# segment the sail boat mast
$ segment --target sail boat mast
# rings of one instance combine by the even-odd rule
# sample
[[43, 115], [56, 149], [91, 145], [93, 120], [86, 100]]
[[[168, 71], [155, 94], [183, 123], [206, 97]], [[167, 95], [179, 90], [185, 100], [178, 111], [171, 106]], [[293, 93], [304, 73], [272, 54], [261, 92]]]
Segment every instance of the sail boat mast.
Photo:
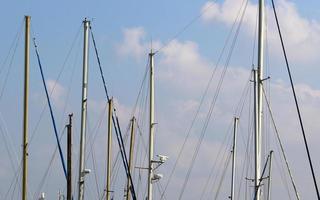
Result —
[[236, 158], [236, 150], [237, 134], [237, 130], [238, 126], [239, 118], [235, 117], [234, 120], [234, 133], [233, 138], [232, 155], [232, 170], [231, 187], [231, 191], [230, 200], [234, 200], [235, 188], [235, 166], [236, 162], [235, 164]]
[[147, 199], [150, 200], [152, 200], [152, 187], [153, 167], [153, 152], [154, 148], [153, 144], [154, 136], [154, 54], [151, 49], [151, 52], [149, 53], [150, 69], [150, 114], [149, 121], [150, 119], [149, 128], [149, 157], [148, 176], [148, 195]]
[[85, 20], [83, 21], [84, 29], [84, 37], [83, 58], [83, 76], [82, 93], [82, 97], [81, 118], [81, 125], [80, 146], [80, 151], [79, 168], [78, 197], [79, 200], [83, 200], [84, 198], [84, 188], [85, 174], [89, 171], [85, 170], [85, 142], [86, 136], [87, 106], [87, 102], [88, 80], [88, 51], [89, 33], [90, 21]]
[[[135, 133], [134, 129], [135, 125], [135, 118], [134, 116], [131, 120], [131, 132], [130, 141], [130, 145], [129, 160], [128, 169], [130, 172], [130, 174], [132, 174], [133, 162], [134, 147], [135, 137]], [[130, 180], [128, 177], [127, 183], [126, 196], [126, 200], [130, 200], [130, 191], [131, 183], [130, 185]]]
[[257, 94], [257, 98], [255, 98], [255, 105], [257, 106], [255, 110], [255, 120], [256, 118], [255, 127], [255, 179], [254, 177], [255, 188], [257, 192], [257, 195], [256, 200], [260, 200], [260, 179], [259, 181], [261, 174], [261, 141], [262, 119], [263, 105], [262, 99], [263, 101], [263, 96], [262, 92], [263, 92], [262, 88], [264, 64], [264, 57], [265, 35], [265, 1], [263, 0], [259, 0], [259, 24], [258, 47], [258, 56], [257, 77], [256, 84]]
[[111, 166], [112, 156], [112, 124], [113, 106], [113, 99], [110, 99], [108, 103], [109, 107], [108, 112], [108, 127], [107, 152], [107, 168], [106, 175], [107, 173], [106, 190], [106, 200], [110, 200], [111, 198], [111, 172], [112, 164]]
[[69, 122], [67, 126], [67, 171], [67, 200], [72, 200], [72, 120], [73, 114], [69, 114]]
[[23, 166], [22, 187], [22, 200], [26, 200], [27, 198], [27, 183], [28, 163], [28, 107], [29, 87], [29, 59], [30, 39], [30, 23], [31, 17], [29, 16], [25, 16], [25, 61], [24, 82], [24, 103], [23, 124]]

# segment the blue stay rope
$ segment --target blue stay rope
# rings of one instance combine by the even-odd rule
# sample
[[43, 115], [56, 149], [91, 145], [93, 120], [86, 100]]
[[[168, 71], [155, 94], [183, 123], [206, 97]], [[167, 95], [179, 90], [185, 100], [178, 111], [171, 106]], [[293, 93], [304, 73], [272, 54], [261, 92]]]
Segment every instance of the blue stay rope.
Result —
[[46, 84], [42, 67], [41, 63], [40, 58], [37, 47], [35, 40], [35, 38], [33, 39], [34, 43], [35, 50], [37, 57], [38, 63], [41, 74], [42, 80], [44, 87], [48, 104], [50, 110], [50, 114], [51, 116], [52, 122], [54, 129], [56, 139], [59, 151], [59, 153], [63, 169], [65, 177], [66, 179], [67, 177], [67, 172], [64, 158], [60, 143], [59, 139], [56, 125], [51, 104], [50, 99], [47, 88]]

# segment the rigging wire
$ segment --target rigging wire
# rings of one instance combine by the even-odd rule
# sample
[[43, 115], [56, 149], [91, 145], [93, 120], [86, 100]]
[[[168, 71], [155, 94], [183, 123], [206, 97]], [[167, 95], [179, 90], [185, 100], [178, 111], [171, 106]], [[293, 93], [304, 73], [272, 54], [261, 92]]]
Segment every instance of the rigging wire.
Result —
[[8, 199], [8, 196], [10, 192], [12, 187], [15, 187], [15, 183], [16, 185], [18, 181], [21, 174], [20, 172], [22, 168], [22, 159], [21, 161], [18, 168], [15, 173], [14, 177], [10, 183], [10, 185], [4, 197], [4, 200]]
[[259, 187], [256, 187], [254, 195], [254, 200], [256, 200], [256, 199], [258, 195], [258, 188], [260, 187], [263, 179], [264, 179], [263, 177], [266, 170], [266, 168], [269, 161], [270, 163], [269, 158], [270, 160], [270, 155], [269, 155], [266, 160], [262, 173], [259, 179], [258, 185]]
[[[130, 171], [128, 167], [128, 161], [126, 152], [124, 144], [122, 135], [119, 120], [116, 111], [115, 107], [114, 106], [113, 111], [112, 120], [117, 138], [118, 143], [120, 150], [124, 166], [126, 174], [130, 181], [131, 185], [130, 189], [132, 194], [132, 198], [135, 200], [136, 198], [135, 190], [134, 187]], [[90, 25], [90, 31], [92, 38], [92, 39], [94, 46], [96, 57], [97, 59], [100, 72], [100, 75], [103, 82], [105, 93], [107, 99], [109, 102], [110, 98], [108, 92], [107, 87], [102, 68], [98, 52], [95, 40], [93, 34], [92, 28]]]
[[190, 177], [191, 172], [194, 165], [194, 160], [195, 160], [197, 156], [202, 142], [207, 128], [212, 115], [213, 111], [214, 108], [221, 89], [224, 78], [229, 65], [230, 60], [235, 46], [240, 30], [240, 29], [243, 19], [248, 3], [248, 1], [247, 1], [244, 8], [243, 12], [241, 16], [240, 21], [236, 30], [235, 35], [233, 39], [227, 59], [217, 86], [215, 95], [214, 96], [211, 102], [211, 103], [207, 117], [200, 137], [197, 146], [193, 155], [192, 158], [191, 164], [189, 168], [179, 196], [179, 199], [181, 199], [184, 192], [187, 184]]
[[283, 54], [285, 59], [286, 65], [287, 70], [290, 81], [292, 91], [294, 98], [296, 108], [302, 133], [303, 137], [304, 143], [306, 150], [311, 171], [311, 172], [313, 179], [314, 185], [316, 192], [318, 200], [320, 200], [320, 196], [316, 178], [312, 162], [310, 153], [306, 136], [302, 119], [296, 93], [290, 68], [288, 59], [286, 51], [284, 44], [282, 33], [281, 31], [279, 22], [276, 9], [275, 7], [274, 0], [271, 0], [274, 14], [279, 35], [281, 43]]
[[162, 194], [161, 195], [160, 200], [162, 200], [163, 196], [167, 189], [169, 185], [175, 171], [178, 163], [181, 157], [186, 144], [190, 136], [192, 128], [194, 127], [195, 122], [197, 118], [200, 113], [200, 110], [208, 93], [210, 87], [218, 67], [219, 66], [225, 51], [230, 40], [233, 32], [236, 27], [239, 16], [241, 12], [241, 8], [240, 8], [234, 21], [229, 32], [220, 53], [215, 67], [214, 68], [211, 73], [211, 76], [207, 84], [202, 96], [200, 100], [200, 102], [195, 113], [194, 117], [193, 117], [189, 127], [186, 132], [186, 135], [182, 144], [180, 148], [179, 149], [178, 157], [175, 161], [173, 168], [170, 173], [169, 177], [166, 183]]
[[221, 187], [227, 171], [228, 167], [229, 164], [232, 156], [232, 153], [229, 153], [229, 156], [227, 158], [224, 169], [221, 176], [220, 181], [219, 181], [217, 190], [215, 194], [214, 200], [217, 200], [218, 196], [220, 192]]
[[[17, 154], [13, 147], [14, 147], [12, 141], [9, 136], [10, 135], [6, 124], [3, 117], [2, 113], [0, 111], [0, 121], [3, 125], [4, 128], [3, 129], [1, 125], [0, 127], [0, 131], [2, 136], [3, 136], [3, 140], [5, 144], [6, 149], [9, 157], [12, 168], [15, 173], [16, 169], [16, 164], [19, 165], [19, 159]], [[12, 146], [14, 156], [10, 153], [10, 146]], [[6, 137], [8, 137], [8, 142], [6, 138]], [[14, 158], [16, 159], [14, 161], [13, 157]]]
[[[42, 192], [41, 191], [45, 184], [47, 178], [49, 174], [50, 170], [52, 166], [58, 149], [58, 146], [56, 146], [54, 151], [49, 162], [44, 174], [41, 179], [39, 183], [38, 188], [35, 192], [33, 196], [33, 199], [36, 199], [38, 195]], [[63, 136], [64, 136], [65, 132], [66, 129], [64, 129], [61, 134], [59, 138], [59, 140], [60, 142]]]
[[[284, 171], [283, 167], [279, 161], [278, 162], [276, 155], [274, 158], [276, 165], [277, 168], [280, 172], [280, 176], [282, 184], [284, 185], [289, 199], [291, 200], [292, 199], [289, 189], [288, 182], [286, 178], [286, 173], [284, 172], [285, 170]], [[279, 154], [279, 158], [281, 158], [280, 152]]]
[[[68, 60], [70, 56], [76, 42], [79, 37], [81, 28], [81, 26], [80, 26], [76, 35], [72, 42], [71, 46], [69, 50], [61, 68], [58, 75], [50, 92], [50, 97], [52, 96], [53, 92], [54, 92], [58, 82], [62, 75], [66, 66]], [[38, 131], [39, 126], [44, 114], [47, 107], [47, 102], [45, 102], [43, 106], [42, 110], [34, 128], [28, 144], [30, 148], [30, 146]]]
[[[246, 170], [246, 177], [248, 174], [248, 172], [250, 164], [250, 160], [249, 158], [251, 142], [252, 142], [251, 137], [253, 135], [252, 132], [253, 129], [251, 128], [253, 127], [251, 123], [248, 133], [248, 138], [246, 142], [247, 145], [244, 146], [246, 147], [245, 154], [245, 158], [243, 159], [242, 166], [243, 166], [240, 178], [244, 177], [244, 174]], [[240, 192], [243, 184], [241, 180], [239, 185], [238, 192], [238, 199], [240, 199]], [[238, 130], [242, 130], [240, 124], [239, 125], [240, 129]], [[246, 191], [245, 194], [245, 199], [247, 199], [246, 195]], [[247, 187], [247, 183], [246, 181], [246, 185]], [[245, 164], [246, 162], [247, 164], [247, 165]], [[248, 164], [247, 162], [248, 160]]]
[[52, 107], [48, 91], [45, 80], [43, 71], [39, 54], [37, 45], [36, 44], [35, 38], [33, 38], [35, 51], [36, 53], [37, 58], [40, 71], [44, 88], [45, 90], [47, 101], [50, 110], [50, 114], [54, 130], [55, 135], [61, 161], [65, 177], [67, 178], [67, 172], [64, 158], [58, 135], [58, 133], [56, 125]]
[[96, 161], [94, 153], [94, 151], [91, 151], [91, 155], [93, 167], [94, 176], [96, 187], [97, 196], [99, 197], [100, 195], [100, 189], [99, 189], [100, 187], [98, 182], [97, 169], [96, 165]]
[[[10, 59], [8, 68], [7, 72], [5, 76], [3, 85], [1, 89], [0, 96], [0, 100], [1, 100], [4, 93], [4, 91], [6, 87], [9, 75], [11, 71], [13, 63], [13, 61], [15, 57], [16, 51], [18, 47], [19, 43], [22, 33], [22, 31], [19, 31], [16, 35], [16, 37], [12, 44], [14, 47], [12, 46], [9, 51], [8, 55], [5, 60], [3, 64], [3, 66], [0, 70], [0, 75], [5, 64], [6, 63], [12, 48], [13, 48], [13, 53]], [[14, 46], [14, 44], [15, 40], [16, 42]]]
[[[223, 153], [222, 154], [223, 147], [229, 146], [230, 142], [230, 137], [232, 136], [231, 132], [232, 134], [231, 128], [232, 130], [232, 121], [230, 124], [227, 133], [229, 134], [225, 134], [222, 144], [221, 142], [219, 148], [216, 158], [215, 158], [211, 168], [210, 173], [207, 179], [204, 187], [201, 193], [200, 200], [202, 200], [207, 190], [209, 185], [210, 185], [210, 181], [216, 169], [216, 167], [222, 165], [225, 158], [227, 151], [228, 153], [228, 148], [225, 148]], [[217, 174], [216, 174], [213, 179], [213, 185], [215, 185]], [[221, 160], [217, 160], [220, 158], [221, 156]], [[229, 142], [227, 145], [227, 141]]]
[[216, 4], [213, 3], [217, 1], [218, 0], [213, 0], [211, 4], [204, 8], [200, 14], [195, 17], [190, 21], [181, 29], [169, 40], [161, 47], [157, 50], [155, 51], [155, 55], [160, 52], [168, 46], [177, 38], [183, 33], [192, 25], [199, 19], [207, 12], [210, 11], [208, 10]]
[[200, 200], [202, 200], [204, 197], [206, 191], [209, 185], [209, 183], [214, 172], [215, 172], [216, 166], [219, 166], [218, 159], [219, 159], [221, 155], [223, 159], [226, 152], [226, 148], [222, 154], [222, 148], [227, 145], [226, 144], [227, 138], [229, 138], [230, 135], [230, 131], [232, 127], [232, 122], [231, 122], [228, 129], [227, 133], [229, 133], [229, 134], [225, 134], [224, 138], [222, 143], [220, 143], [219, 149], [216, 157], [213, 163], [211, 168], [210, 173], [206, 181], [205, 186], [202, 191], [200, 198]]
[[9, 58], [10, 54], [10, 53], [14, 47], [15, 46], [15, 42], [19, 36], [18, 36], [20, 32], [21, 35], [23, 31], [22, 31], [24, 23], [24, 18], [21, 22], [17, 32], [15, 35], [15, 36], [11, 44], [8, 52], [4, 60], [1, 64], [0, 69], [0, 74], [1, 74], [3, 69], [4, 69], [7, 62]]
[[266, 103], [270, 116], [271, 121], [275, 131], [277, 140], [279, 144], [282, 154], [283, 157], [288, 171], [289, 177], [290, 175], [291, 182], [295, 192], [297, 200], [301, 199], [299, 197], [299, 196], [295, 182], [293, 178], [293, 176], [291, 172], [287, 158], [285, 152], [283, 145], [281, 141], [281, 140], [277, 126], [276, 126], [272, 111], [270, 105], [270, 104], [266, 96], [264, 87], [261, 88], [263, 88], [263, 92], [265, 99]]

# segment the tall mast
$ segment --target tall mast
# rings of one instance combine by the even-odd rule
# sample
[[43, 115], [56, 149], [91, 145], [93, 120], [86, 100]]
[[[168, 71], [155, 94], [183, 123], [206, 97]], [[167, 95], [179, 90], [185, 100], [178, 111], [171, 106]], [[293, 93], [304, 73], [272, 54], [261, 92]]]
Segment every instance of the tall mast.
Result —
[[73, 114], [69, 114], [69, 122], [67, 126], [67, 200], [72, 200], [72, 118]]
[[87, 172], [87, 170], [85, 170], [85, 142], [86, 138], [87, 112], [87, 102], [88, 80], [88, 53], [89, 33], [90, 21], [86, 21], [88, 20], [86, 18], [83, 22], [84, 28], [84, 36], [83, 57], [83, 76], [82, 83], [83, 81], [82, 88], [82, 97], [81, 118], [81, 126], [80, 145], [80, 149], [79, 170], [79, 179], [78, 198], [79, 200], [83, 200], [84, 198], [84, 186], [85, 176]]
[[109, 104], [108, 115], [108, 133], [107, 150], [107, 173], [106, 190], [106, 200], [110, 200], [111, 194], [111, 163], [112, 157], [111, 159], [112, 151], [112, 119], [113, 105], [113, 101], [111, 98], [108, 103]]
[[259, 24], [258, 47], [258, 54], [257, 77], [256, 83], [257, 89], [257, 98], [255, 98], [256, 103], [254, 104], [258, 107], [256, 107], [255, 118], [256, 119], [255, 126], [255, 179], [254, 177], [255, 188], [257, 192], [257, 195], [256, 200], [260, 200], [260, 194], [261, 189], [259, 183], [260, 183], [261, 173], [261, 141], [262, 119], [262, 114], [263, 108], [262, 104], [263, 96], [262, 91], [263, 87], [262, 83], [263, 79], [264, 64], [265, 32], [265, 1], [263, 0], [259, 0]]
[[[135, 121], [135, 117], [133, 117], [131, 121], [131, 132], [130, 143], [129, 162], [128, 167], [129, 167], [128, 169], [130, 173], [131, 174], [132, 174], [133, 162], [132, 164], [133, 160], [134, 147], [135, 135], [134, 129]], [[130, 183], [130, 179], [128, 177], [127, 183], [126, 196], [126, 200], [129, 200], [130, 198], [130, 187], [131, 187]]]
[[272, 170], [272, 159], [273, 151], [270, 151], [269, 158], [270, 156], [269, 164], [269, 168], [268, 183], [268, 187], [267, 200], [270, 200], [271, 198], [271, 182], [272, 178], [271, 180]]
[[235, 182], [235, 169], [236, 153], [236, 149], [237, 135], [237, 131], [239, 118], [235, 117], [234, 120], [234, 133], [233, 138], [232, 155], [232, 170], [231, 187], [231, 191], [230, 200], [234, 200]]
[[28, 162], [28, 108], [29, 88], [29, 59], [30, 39], [30, 23], [31, 17], [29, 16], [25, 16], [25, 59], [24, 80], [24, 101], [23, 126], [23, 146], [22, 144], [23, 150], [23, 167], [22, 188], [22, 200], [27, 200], [27, 182]]
[[151, 51], [149, 54], [149, 58], [150, 64], [149, 62], [150, 70], [150, 112], [149, 121], [150, 119], [149, 126], [149, 157], [148, 176], [148, 195], [147, 199], [150, 200], [152, 200], [152, 188], [153, 168], [153, 154], [154, 146], [153, 148], [154, 132], [154, 86], [154, 54], [151, 49]]

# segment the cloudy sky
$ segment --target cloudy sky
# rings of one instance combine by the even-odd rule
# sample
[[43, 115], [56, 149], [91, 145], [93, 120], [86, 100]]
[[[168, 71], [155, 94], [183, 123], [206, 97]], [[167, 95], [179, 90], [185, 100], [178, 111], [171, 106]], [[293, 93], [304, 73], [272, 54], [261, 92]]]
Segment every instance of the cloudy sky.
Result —
[[[25, 2], [13, 1], [3, 2], [0, 11], [2, 22], [0, 57], [0, 126], [1, 130], [0, 151], [0, 199], [19, 199], [20, 177], [19, 165], [21, 157], [23, 58], [23, 15], [32, 15], [32, 36], [37, 40], [49, 90], [54, 89], [51, 96], [59, 129], [63, 134], [68, 112], [74, 112], [75, 157], [78, 156], [82, 59], [82, 20], [86, 17], [91, 20], [109, 90], [115, 100], [123, 131], [125, 133], [146, 70], [147, 56], [152, 44], [153, 49], [159, 50], [155, 57], [156, 89], [156, 129], [155, 154], [164, 154], [170, 157], [167, 163], [159, 168], [159, 172], [164, 174], [163, 180], [156, 184], [165, 187], [182, 145], [198, 109], [199, 111], [178, 164], [166, 191], [166, 199], [178, 199], [196, 146], [203, 133], [203, 140], [182, 199], [210, 199], [215, 197], [219, 179], [225, 164], [221, 152], [230, 152], [230, 125], [244, 91], [246, 104], [252, 104], [250, 97], [252, 85], [249, 80], [252, 64], [256, 65], [256, 32], [257, 0], [251, 0], [245, 7], [245, 1], [240, 0], [210, 1], [202, 0], [194, 2], [164, 0], [160, 1], [53, 1], [49, 2], [30, 0]], [[275, 0], [277, 7], [299, 100], [317, 178], [320, 179], [320, 160], [317, 156], [320, 126], [317, 118], [320, 111], [320, 87], [318, 80], [320, 59], [318, 55], [320, 43], [320, 3], [314, 0], [307, 2], [288, 0]], [[297, 117], [271, 8], [267, 0], [267, 26], [266, 75], [272, 78], [265, 83], [273, 112], [301, 199], [315, 199], [315, 194]], [[30, 118], [30, 128], [29, 199], [35, 199], [44, 191], [49, 199], [57, 198], [58, 190], [65, 192], [65, 182], [58, 155], [50, 163], [56, 144], [35, 55], [31, 47]], [[88, 176], [86, 195], [87, 199], [97, 199], [103, 190], [104, 180], [106, 128], [106, 103], [92, 44], [90, 46], [88, 142], [95, 145], [88, 147], [88, 165], [95, 172]], [[294, 199], [294, 193], [283, 162], [267, 110], [265, 108], [265, 155], [271, 149], [275, 151], [274, 178], [272, 193], [273, 199]], [[240, 120], [237, 190], [236, 195], [244, 199], [246, 189], [243, 162], [250, 163], [244, 150], [253, 148], [245, 142], [250, 132], [249, 114], [253, 106], [245, 105]], [[207, 128], [202, 132], [212, 100], [218, 91], [219, 80], [226, 65], [227, 70]], [[142, 114], [145, 104], [142, 99], [146, 96], [148, 86], [144, 83], [137, 114], [139, 124], [147, 118]], [[226, 199], [229, 194], [229, 169], [217, 199]], [[232, 40], [235, 36], [234, 21], [239, 25], [239, 17], [245, 11], [234, 49], [231, 54]], [[125, 180], [120, 180], [114, 186], [116, 200], [121, 198]], [[216, 70], [202, 104], [201, 98], [215, 68]], [[141, 124], [143, 139], [147, 141], [145, 127]], [[160, 200], [159, 189], [155, 186], [155, 198]], [[145, 185], [144, 181], [139, 195], [143, 196]], [[49, 165], [48, 178], [42, 179]], [[220, 59], [221, 52], [227, 40], [227, 45]], [[249, 181], [247, 191], [252, 191]], [[74, 168], [77, 173], [77, 157]], [[67, 145], [63, 136], [62, 145]], [[252, 169], [247, 177], [252, 178]], [[211, 176], [211, 170], [214, 163], [215, 167]], [[138, 167], [144, 163], [135, 162]], [[141, 172], [143, 179], [146, 172]], [[228, 53], [231, 57], [228, 62]]]

